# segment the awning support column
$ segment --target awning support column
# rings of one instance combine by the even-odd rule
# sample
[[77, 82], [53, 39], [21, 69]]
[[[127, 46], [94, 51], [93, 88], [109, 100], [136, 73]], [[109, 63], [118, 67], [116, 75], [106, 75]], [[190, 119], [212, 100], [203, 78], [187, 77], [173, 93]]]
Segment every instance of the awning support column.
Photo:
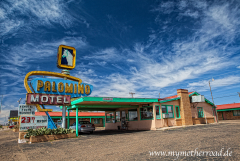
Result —
[[76, 137], [78, 137], [78, 108], [76, 108]]
[[69, 108], [68, 110], [68, 124], [67, 129], [69, 129], [70, 125], [70, 121], [69, 112]]

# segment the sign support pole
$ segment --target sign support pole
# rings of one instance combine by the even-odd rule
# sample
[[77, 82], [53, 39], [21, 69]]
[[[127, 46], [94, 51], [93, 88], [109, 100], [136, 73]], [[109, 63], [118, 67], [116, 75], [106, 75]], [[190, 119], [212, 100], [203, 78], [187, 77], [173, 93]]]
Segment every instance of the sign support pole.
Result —
[[63, 106], [62, 109], [62, 128], [64, 128], [65, 130], [66, 126], [66, 106]]
[[[64, 128], [65, 130], [66, 126], [66, 106], [62, 106], [62, 128]], [[69, 70], [65, 69], [63, 69], [61, 73], [63, 74], [70, 75], [70, 74]], [[67, 80], [66, 76], [65, 78], [64, 76], [64, 80]]]
[[68, 124], [67, 129], [69, 129], [70, 125], [70, 121], [69, 112], [69, 108], [68, 110]]
[[78, 108], [76, 108], [76, 137], [78, 137]]

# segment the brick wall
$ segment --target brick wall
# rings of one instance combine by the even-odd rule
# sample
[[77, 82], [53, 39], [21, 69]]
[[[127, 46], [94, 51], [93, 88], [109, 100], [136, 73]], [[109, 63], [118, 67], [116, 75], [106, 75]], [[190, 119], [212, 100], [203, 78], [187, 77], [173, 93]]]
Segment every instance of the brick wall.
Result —
[[218, 114], [218, 120], [223, 120], [223, 116], [222, 118], [223, 112], [221, 111], [216, 113]]
[[95, 126], [96, 127], [103, 127], [103, 120], [104, 119], [100, 118], [100, 123], [99, 124], [95, 124], [94, 122], [95, 121], [93, 120], [97, 118], [94, 118], [90, 120], [92, 120], [91, 124], [92, 122]]
[[[233, 116], [233, 111], [223, 111], [223, 116], [225, 112], [226, 118], [226, 120], [235, 120], [240, 119], [240, 116]], [[225, 118], [224, 117], [224, 119], [225, 119]]]
[[212, 117], [208, 118], [204, 119], [206, 118], [192, 118], [194, 126], [196, 124], [206, 124], [206, 120], [208, 124], [209, 123], [214, 123], [214, 118]]

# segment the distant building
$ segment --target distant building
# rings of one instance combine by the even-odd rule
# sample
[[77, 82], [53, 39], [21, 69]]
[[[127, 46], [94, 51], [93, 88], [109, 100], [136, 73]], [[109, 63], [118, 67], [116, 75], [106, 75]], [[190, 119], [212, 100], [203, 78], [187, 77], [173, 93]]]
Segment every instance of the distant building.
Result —
[[10, 110], [10, 112], [8, 122], [13, 124], [17, 124], [18, 120], [18, 110]]
[[218, 117], [219, 120], [235, 120], [240, 119], [240, 103], [232, 103], [234, 104], [229, 104], [217, 105], [217, 109]]
[[[105, 112], [78, 112], [78, 120], [81, 121], [88, 121], [94, 124], [96, 128], [97, 127], [105, 127]], [[57, 123], [60, 120], [62, 120], [62, 112], [48, 112], [53, 121], [53, 122]], [[76, 112], [69, 112], [69, 125], [74, 124], [72, 123], [76, 122]], [[35, 112], [36, 117], [37, 116], [42, 115], [46, 115], [46, 113], [44, 112]], [[66, 113], [66, 126], [67, 128], [68, 117], [68, 113]]]

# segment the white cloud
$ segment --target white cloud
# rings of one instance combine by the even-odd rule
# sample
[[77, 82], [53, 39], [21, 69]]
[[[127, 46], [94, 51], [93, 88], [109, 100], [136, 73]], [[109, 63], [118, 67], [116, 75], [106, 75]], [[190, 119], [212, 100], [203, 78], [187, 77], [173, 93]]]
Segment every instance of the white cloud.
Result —
[[[218, 79], [213, 80], [215, 81], [210, 80], [210, 84], [212, 89], [216, 89], [220, 87], [225, 87], [233, 85], [238, 85], [240, 82], [240, 77], [238, 76], [229, 76], [224, 78]], [[205, 91], [209, 90], [209, 80], [204, 80], [200, 81], [191, 83], [188, 84], [188, 86], [191, 91], [195, 91], [193, 90], [200, 89], [197, 91]]]
[[8, 122], [9, 112], [11, 111], [7, 110], [2, 110], [0, 114], [0, 124], [4, 124], [4, 123]]
[[[237, 6], [233, 9], [235, 12], [232, 11], [228, 4], [221, 5], [217, 4], [214, 4], [207, 9], [204, 1], [198, 4], [200, 9], [202, 9], [204, 16], [202, 16], [200, 28], [193, 33], [193, 35], [182, 41], [175, 40], [172, 44], [172, 49], [167, 48], [163, 50], [155, 48], [153, 53], [147, 53], [149, 48], [153, 47], [153, 45], [138, 46], [138, 50], [133, 51], [130, 55], [136, 55], [134, 60], [142, 65], [137, 65], [138, 72], [133, 72], [133, 76], [131, 79], [139, 83], [143, 87], [148, 87], [149, 85], [153, 88], [162, 88], [191, 79], [200, 77], [201, 75], [211, 71], [218, 71], [224, 68], [234, 66], [239, 63], [233, 59], [229, 59], [229, 55], [234, 54], [238, 49], [229, 51], [225, 50], [227, 45], [233, 41], [238, 32], [237, 28], [239, 28], [239, 11], [236, 10]], [[171, 9], [173, 5], [168, 2], [167, 4], [163, 3], [154, 10], [162, 12], [160, 13], [169, 14], [162, 10]], [[161, 31], [160, 34], [155, 34], [154, 43], [150, 40], [152, 44], [160, 44], [156, 46], [161, 46]], [[198, 18], [198, 14], [197, 11], [186, 10], [181, 14], [188, 13], [188, 16]], [[226, 36], [227, 30], [231, 30], [231, 34]], [[180, 3], [184, 3], [182, 7], [187, 7], [186, 3], [182, 2]], [[223, 19], [220, 18], [222, 15]]]
[[183, 13], [179, 15], [186, 16], [188, 16], [194, 18], [198, 18], [199, 16], [199, 15], [198, 11], [192, 11], [188, 9], [189, 10], [187, 10]]
[[[175, 6], [180, 6], [179, 15], [183, 15], [189, 17], [193, 17], [198, 24], [194, 30], [190, 27], [191, 33], [180, 39], [172, 39], [168, 42], [164, 42], [162, 34], [166, 34], [172, 38], [171, 32], [169, 33], [162, 29], [163, 26], [170, 31], [168, 24], [171, 21], [170, 17], [165, 24], [159, 24], [159, 30], [150, 30], [149, 39], [146, 43], [142, 42], [135, 42], [132, 47], [119, 50], [114, 47], [104, 48], [92, 53], [92, 55], [84, 56], [79, 69], [75, 74], [73, 71], [73, 75], [82, 79], [84, 83], [92, 84], [94, 88], [92, 95], [103, 96], [130, 97], [129, 92], [135, 92], [134, 97], [158, 97], [158, 93], [162, 88], [174, 86], [193, 79], [198, 79], [204, 74], [211, 72], [218, 72], [225, 68], [229, 68], [237, 66], [240, 68], [239, 63], [240, 58], [233, 55], [239, 49], [231, 48], [230, 44], [235, 41], [236, 35], [238, 36], [240, 27], [238, 5], [232, 8], [226, 3], [222, 5], [216, 4], [209, 5], [204, 1], [181, 1], [179, 5], [176, 5], [172, 2], [163, 3], [154, 10], [167, 15], [173, 11]], [[27, 62], [34, 62], [37, 58], [39, 62], [47, 57], [56, 55], [56, 48], [59, 44], [63, 44], [71, 46], [86, 47], [87, 45], [86, 41], [80, 37], [76, 38], [67, 37], [63, 39], [52, 42], [45, 42], [38, 45], [33, 43], [26, 43], [25, 45], [12, 48], [10, 53], [15, 52], [16, 54], [4, 57], [8, 63], [24, 67]], [[221, 79], [216, 79], [212, 84], [212, 88], [226, 87], [234, 84], [239, 83], [239, 77], [234, 76]], [[62, 13], [58, 13], [54, 8], [52, 12], [45, 10], [42, 15], [47, 15], [45, 20], [40, 14], [39, 18], [47, 24], [55, 22]], [[189, 90], [198, 90], [202, 84], [208, 91], [208, 82], [203, 80], [188, 84]], [[120, 70], [124, 70], [123, 75], [115, 71], [101, 72], [107, 69], [109, 64]], [[161, 96], [168, 94], [176, 94], [176, 89], [162, 92]], [[89, 63], [84, 65], [85, 60], [97, 60]], [[8, 69], [15, 73], [20, 69]], [[4, 79], [3, 84], [7, 84], [7, 79]], [[47, 14], [53, 12], [53, 17]], [[22, 89], [15, 89], [17, 93]], [[4, 76], [11, 76], [4, 73]], [[158, 19], [162, 16], [157, 15]], [[170, 29], [174, 32], [175, 28]], [[191, 8], [188, 6], [196, 6]], [[18, 77], [16, 74], [14, 79]], [[1, 16], [6, 18], [6, 15]]]
[[[104, 79], [108, 80], [108, 84], [101, 83], [102, 89], [98, 86], [98, 90], [97, 95], [104, 93], [108, 96], [122, 96], [127, 95], [131, 91], [135, 91], [137, 96], [141, 97], [144, 96], [152, 97], [153, 95], [156, 97], [161, 88], [172, 86], [194, 79], [199, 79], [202, 75], [213, 71], [218, 72], [225, 68], [231, 68], [239, 64], [238, 63], [239, 57], [231, 58], [228, 57], [232, 55], [239, 49], [227, 47], [229, 44], [235, 40], [235, 36], [239, 33], [239, 14], [235, 6], [233, 13], [230, 5], [224, 4], [222, 5], [214, 4], [209, 7], [206, 7], [206, 2], [202, 1], [198, 3], [192, 1], [191, 4], [201, 10], [201, 19], [199, 22], [199, 29], [195, 30], [192, 35], [187, 37], [181, 41], [177, 40], [173, 41], [171, 48], [161, 46], [161, 32], [150, 31], [154, 34], [154, 38], [150, 36], [149, 39], [149, 44], [137, 43], [133, 46], [133, 50], [129, 49], [123, 49], [122, 51], [110, 50], [112, 52], [102, 52], [103, 50], [90, 58], [110, 60], [115, 57], [115, 53], [124, 53], [125, 68], [128, 67], [126, 71], [129, 75], [118, 74], [114, 74]], [[239, 77], [230, 77], [216, 80], [212, 83], [213, 88], [217, 88], [230, 86], [239, 82]], [[169, 3], [164, 3], [155, 9], [165, 14], [169, 14], [173, 9], [174, 4], [167, 2]], [[186, 13], [190, 17], [199, 18], [200, 12], [192, 10], [185, 10], [181, 13]], [[206, 82], [202, 81], [194, 84], [189, 84], [189, 90], [196, 90], [195, 86]], [[226, 36], [227, 30], [231, 30], [231, 34]], [[188, 7], [188, 2], [186, 5], [182, 3], [182, 7]], [[122, 81], [127, 88], [122, 87]], [[226, 21], [219, 18], [223, 16]], [[208, 91], [208, 86], [205, 87]], [[155, 49], [153, 45], [157, 46]], [[171, 91], [170, 93], [177, 93]], [[234, 79], [234, 81], [229, 80]]]
[[84, 59], [93, 59], [97, 60], [112, 61], [110, 62], [115, 61], [117, 61], [121, 59], [121, 57], [116, 49], [112, 47], [113, 48], [108, 48], [98, 51], [94, 53], [90, 56], [84, 56]]
[[[2, 35], [10, 34], [16, 32], [20, 29], [28, 28], [28, 30], [35, 25], [41, 25], [54, 27], [54, 25], [59, 24], [65, 28], [68, 28], [72, 26], [74, 21], [76, 21], [86, 25], [89, 28], [89, 24], [80, 13], [77, 20], [71, 13], [71, 9], [67, 8], [69, 3], [72, 1], [52, 0], [22, 0], [20, 1], [8, 0], [5, 2], [1, 3], [0, 12], [0, 21], [2, 21], [0, 25], [1, 28], [0, 33]], [[24, 16], [25, 18], [21, 17]]]
[[87, 46], [87, 44], [83, 38], [81, 37], [66, 37], [64, 38], [59, 40], [51, 41], [53, 42], [31, 43], [26, 43], [20, 46], [14, 46], [11, 48], [9, 54], [8, 52], [4, 53], [1, 56], [5, 59], [1, 59], [6, 62], [15, 66], [21, 67], [25, 67], [29, 66], [29, 63], [42, 60], [48, 60], [47, 58], [57, 54], [56, 50], [60, 44], [71, 46], [75, 46], [79, 49], [83, 48]]

